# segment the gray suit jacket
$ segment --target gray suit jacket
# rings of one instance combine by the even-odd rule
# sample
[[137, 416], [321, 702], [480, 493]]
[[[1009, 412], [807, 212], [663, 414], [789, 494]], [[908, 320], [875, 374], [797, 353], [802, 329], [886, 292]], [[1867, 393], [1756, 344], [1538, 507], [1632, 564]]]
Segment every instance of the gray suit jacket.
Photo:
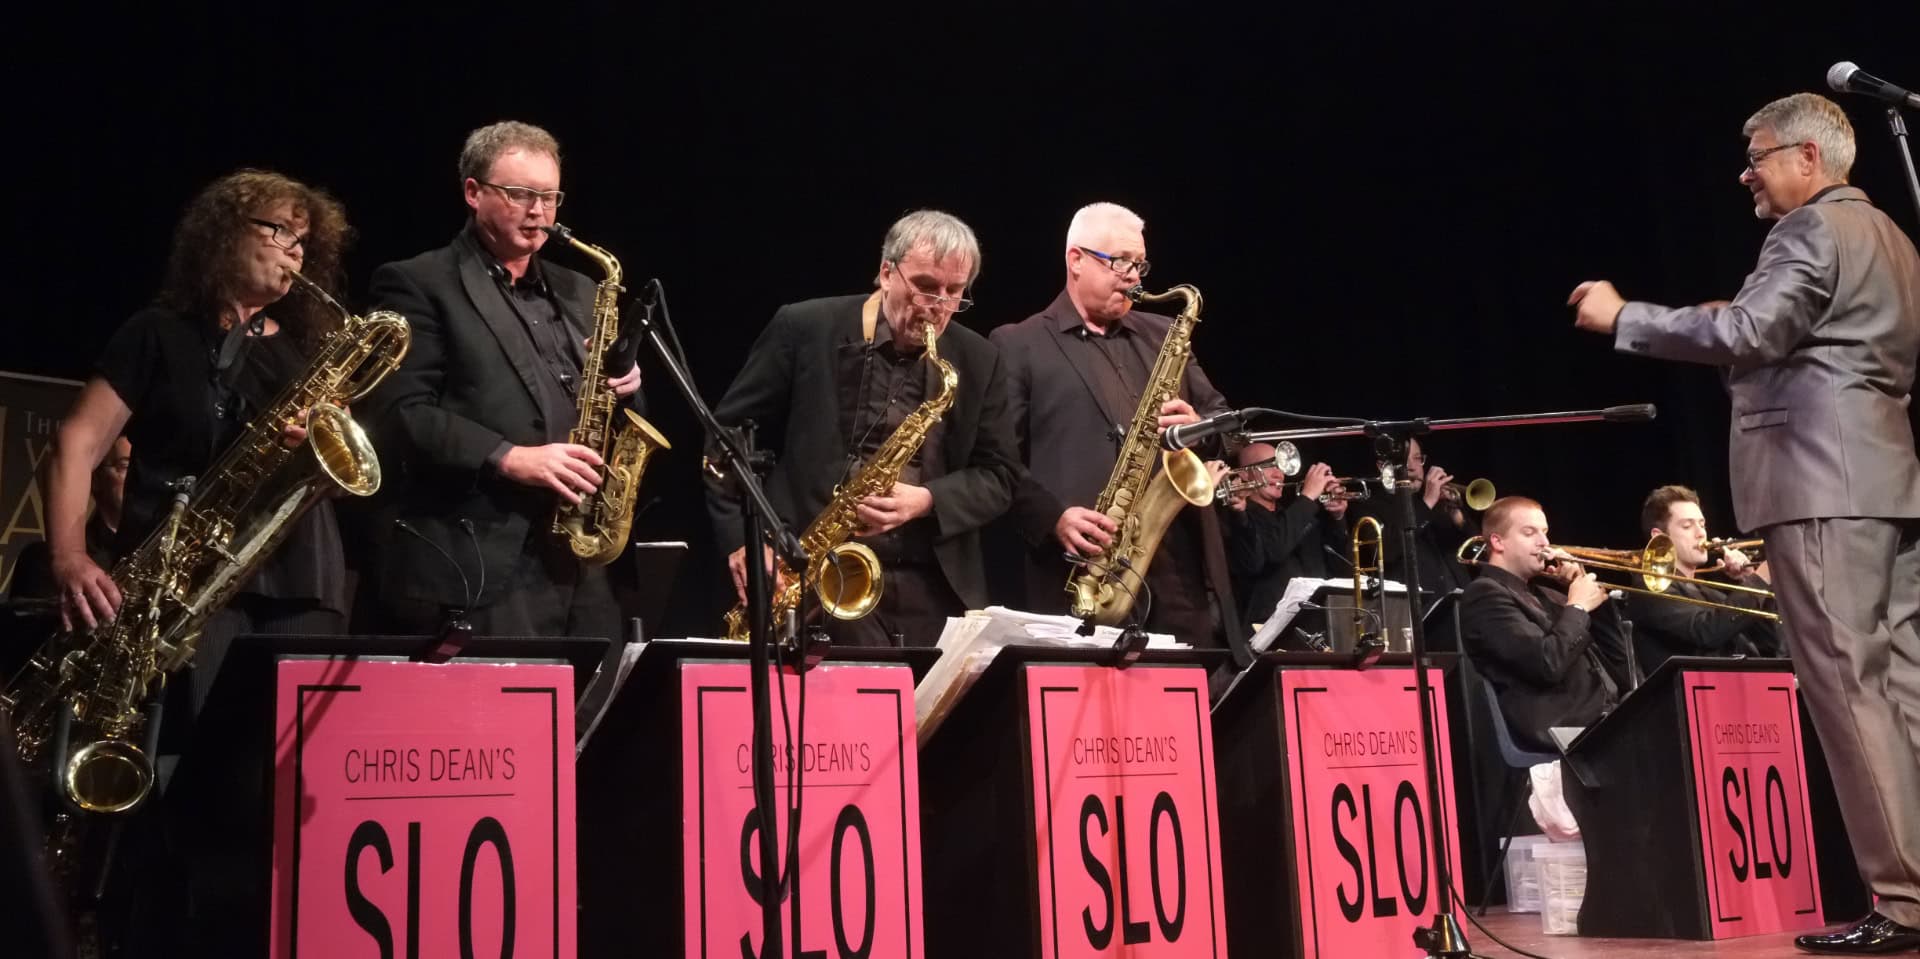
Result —
[[1615, 343], [1617, 350], [1667, 359], [1727, 366], [1733, 415], [1729, 452], [1736, 519], [1746, 531], [1811, 517], [1920, 517], [1920, 467], [1907, 414], [1920, 344], [1920, 259], [1912, 242], [1854, 186], [1839, 186], [1827, 190], [1774, 225], [1743, 288], [1728, 306], [1671, 308], [1630, 302], [1619, 315]]

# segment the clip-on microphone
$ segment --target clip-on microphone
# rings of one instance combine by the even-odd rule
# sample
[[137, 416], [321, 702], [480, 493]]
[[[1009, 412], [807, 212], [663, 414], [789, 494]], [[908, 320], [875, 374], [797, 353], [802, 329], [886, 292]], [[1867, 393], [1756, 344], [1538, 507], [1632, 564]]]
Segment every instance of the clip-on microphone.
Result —
[[[394, 519], [395, 526], [425, 543], [444, 558], [455, 571], [462, 583], [465, 600], [463, 606], [446, 608], [437, 634], [428, 646], [413, 656], [413, 662], [444, 663], [458, 655], [473, 635], [473, 628], [465, 615], [473, 606], [477, 598], [461, 565], [443, 548], [416, 530], [402, 519]], [[474, 524], [463, 516], [458, 522], [468, 535], [480, 564], [481, 592], [484, 593], [486, 570], [485, 562], [478, 545]]]

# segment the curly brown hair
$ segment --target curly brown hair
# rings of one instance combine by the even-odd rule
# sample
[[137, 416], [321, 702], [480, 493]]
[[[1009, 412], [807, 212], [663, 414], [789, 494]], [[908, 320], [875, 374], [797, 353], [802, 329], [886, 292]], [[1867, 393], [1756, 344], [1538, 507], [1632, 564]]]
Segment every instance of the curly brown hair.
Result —
[[[215, 316], [231, 300], [231, 289], [241, 274], [241, 241], [257, 228], [249, 219], [263, 216], [279, 202], [292, 200], [295, 216], [305, 219], [309, 230], [301, 246], [303, 257], [301, 273], [339, 299], [345, 282], [341, 256], [353, 236], [342, 205], [327, 192], [272, 171], [243, 168], [211, 182], [187, 206], [176, 226], [164, 280], [155, 300], [156, 304], [200, 316]], [[339, 324], [339, 316], [313, 298], [293, 291], [265, 311], [310, 349]]]

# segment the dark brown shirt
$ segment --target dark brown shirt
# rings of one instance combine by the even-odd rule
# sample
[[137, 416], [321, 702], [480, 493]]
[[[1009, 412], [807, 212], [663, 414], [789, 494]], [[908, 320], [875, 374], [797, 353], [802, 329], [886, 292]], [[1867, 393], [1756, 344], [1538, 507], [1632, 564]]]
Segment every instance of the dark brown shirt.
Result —
[[[937, 389], [938, 377], [930, 377], [924, 349], [902, 350], [897, 346], [884, 315], [876, 320], [874, 339], [857, 352], [856, 365], [842, 364], [839, 382], [843, 423], [851, 439], [845, 480], [854, 477], [893, 435], [908, 416], [930, 397], [929, 387]], [[931, 562], [935, 523], [930, 514], [883, 535], [862, 539], [883, 561]], [[940, 475], [941, 424], [937, 422], [903, 469], [899, 482], [923, 486], [922, 477], [929, 473]]]

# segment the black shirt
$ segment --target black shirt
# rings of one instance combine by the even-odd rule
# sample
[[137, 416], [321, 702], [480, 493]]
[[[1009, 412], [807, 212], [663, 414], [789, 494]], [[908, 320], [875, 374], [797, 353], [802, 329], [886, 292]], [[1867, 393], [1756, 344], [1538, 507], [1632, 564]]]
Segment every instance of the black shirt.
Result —
[[1244, 510], [1229, 511], [1227, 555], [1236, 594], [1245, 597], [1243, 615], [1247, 623], [1262, 622], [1273, 614], [1290, 580], [1296, 577], [1326, 578], [1329, 574], [1329, 547], [1344, 552], [1349, 541], [1345, 519], [1332, 516], [1317, 501], [1296, 495], [1285, 506], [1273, 511], [1252, 500]]
[[[851, 441], [844, 480], [852, 478], [893, 435], [905, 419], [931, 396], [929, 389], [938, 389], [938, 377], [930, 377], [924, 348], [905, 350], [898, 348], [884, 315], [877, 319], [873, 339], [856, 352], [857, 366], [842, 362], [838, 385], [842, 423]], [[932, 562], [936, 524], [931, 513], [878, 536], [860, 538], [883, 561]], [[923, 486], [922, 477], [928, 473], [941, 474], [939, 459], [943, 422], [936, 423], [901, 472], [900, 483]]]
[[[181, 477], [203, 475], [238, 436], [249, 419], [272, 403], [288, 381], [304, 373], [310, 363], [290, 335], [243, 336], [227, 370], [217, 369], [226, 335], [210, 317], [192, 317], [167, 308], [150, 307], [135, 314], [112, 336], [96, 362], [94, 370], [132, 411], [124, 432], [132, 446], [117, 550], [122, 556], [142, 543], [169, 512], [173, 494], [168, 485]], [[315, 601], [326, 608], [346, 613], [346, 589], [342, 543], [331, 502], [323, 499], [304, 516], [241, 592], [271, 598]]]
[[[1627, 613], [1634, 623], [1634, 643], [1641, 672], [1648, 675], [1670, 656], [1784, 656], [1776, 625], [1764, 618], [1636, 593], [1627, 594]], [[1679, 582], [1674, 582], [1667, 592], [1681, 597], [1758, 610], [1771, 605], [1762, 596]], [[1765, 582], [1749, 572], [1739, 584], [1766, 590]]]
[[1086, 375], [1105, 408], [1115, 416], [1127, 418], [1116, 422], [1111, 437], [1117, 445], [1123, 436], [1138, 405], [1158, 352], [1158, 344], [1149, 343], [1135, 331], [1124, 315], [1108, 326], [1104, 333], [1093, 332], [1081, 320], [1065, 343], [1072, 363]]
[[565, 442], [578, 418], [577, 399], [578, 381], [584, 365], [585, 344], [577, 341], [545, 279], [538, 257], [531, 260], [524, 274], [516, 281], [503, 265], [490, 261], [489, 270], [505, 302], [518, 318], [539, 360], [538, 401], [547, 422], [548, 442]]

